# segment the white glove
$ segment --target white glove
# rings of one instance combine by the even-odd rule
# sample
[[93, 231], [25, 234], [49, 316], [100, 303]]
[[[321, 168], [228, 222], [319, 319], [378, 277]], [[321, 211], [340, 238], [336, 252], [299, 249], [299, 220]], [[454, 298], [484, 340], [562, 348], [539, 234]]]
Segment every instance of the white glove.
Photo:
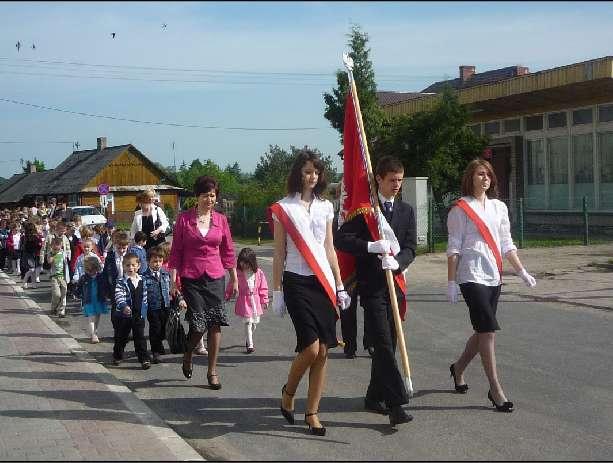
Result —
[[383, 254], [389, 254], [391, 251], [391, 246], [389, 241], [384, 239], [385, 240], [381, 240], [373, 242], [368, 242], [367, 249], [368, 253]]
[[520, 278], [525, 282], [526, 286], [531, 287], [531, 288], [536, 286], [536, 281], [534, 277], [527, 272], [525, 268], [523, 268], [519, 274]]
[[348, 293], [344, 288], [342, 285], [338, 287], [337, 288], [337, 303], [338, 307], [342, 310], [346, 310], [350, 306], [351, 302], [351, 298]]
[[272, 309], [276, 316], [282, 317], [285, 315], [286, 309], [283, 292], [281, 291], [273, 291]]
[[399, 264], [398, 262], [393, 256], [389, 255], [382, 255], [384, 256], [380, 256], [380, 258], [382, 262], [382, 269], [385, 270], [389, 270], [387, 269], [394, 271], [398, 269], [399, 268]]
[[460, 292], [459, 287], [455, 281], [448, 281], [447, 295], [447, 299], [449, 303], [454, 304], [458, 302]]

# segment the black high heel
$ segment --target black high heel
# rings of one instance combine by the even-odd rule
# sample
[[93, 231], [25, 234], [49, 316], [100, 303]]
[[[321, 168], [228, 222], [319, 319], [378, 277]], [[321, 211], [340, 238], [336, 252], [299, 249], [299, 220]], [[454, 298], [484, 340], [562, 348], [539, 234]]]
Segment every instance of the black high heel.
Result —
[[[282, 414], [289, 424], [295, 424], [294, 411], [292, 410], [288, 410], [283, 408], [282, 401], [280, 409]], [[295, 395], [288, 392], [287, 391], [286, 386], [285, 384], [282, 388], [282, 396], [284, 394], [290, 397], [292, 397]]]
[[186, 368], [185, 363], [185, 357], [184, 355], [182, 367], [182, 371], [184, 375], [187, 379], [190, 379], [192, 377], [193, 367], [192, 362], [190, 362], [190, 369]]
[[218, 390], [222, 388], [222, 386], [220, 382], [216, 383], [214, 383], [211, 381], [212, 377], [218, 377], [218, 375], [216, 374], [207, 374], [207, 378], [208, 384], [211, 389]]
[[502, 405], [498, 405], [494, 400], [491, 394], [491, 391], [488, 391], [488, 398], [492, 403], [492, 404], [496, 409], [497, 411], [501, 412], [505, 412], [509, 413], [513, 411], [514, 403], [509, 401], [504, 401]]
[[456, 380], [454, 363], [452, 363], [449, 368], [451, 375], [449, 375], [453, 378], [455, 389], [457, 393], [465, 394], [469, 388], [470, 387], [466, 384], [458, 385]]
[[318, 411], [313, 413], [305, 413], [305, 423], [307, 424], [309, 432], [314, 435], [319, 436], [325, 436], [326, 432], [326, 428], [324, 426], [316, 427], [311, 426], [311, 424], [307, 422], [307, 417], [317, 415]]

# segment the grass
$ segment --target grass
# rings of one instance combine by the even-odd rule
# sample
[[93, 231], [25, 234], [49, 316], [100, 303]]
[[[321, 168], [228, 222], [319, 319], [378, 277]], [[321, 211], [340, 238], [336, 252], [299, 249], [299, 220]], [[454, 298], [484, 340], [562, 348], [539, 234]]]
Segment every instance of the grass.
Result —
[[[258, 242], [257, 238], [249, 237], [247, 237], [233, 236], [233, 240], [238, 244], [245, 246], [255, 246], [259, 243]], [[261, 243], [262, 245], [267, 244], [272, 244], [274, 240], [270, 239], [261, 239]]]

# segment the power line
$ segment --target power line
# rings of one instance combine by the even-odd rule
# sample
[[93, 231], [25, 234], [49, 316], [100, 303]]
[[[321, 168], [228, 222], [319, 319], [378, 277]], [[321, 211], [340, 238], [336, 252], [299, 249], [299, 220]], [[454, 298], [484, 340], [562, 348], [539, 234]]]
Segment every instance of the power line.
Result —
[[144, 124], [151, 125], [167, 126], [189, 128], [214, 129], [244, 131], [303, 131], [322, 130], [325, 128], [317, 127], [304, 127], [282, 128], [241, 127], [226, 127], [210, 125], [190, 124], [185, 124], [168, 122], [148, 121], [125, 118], [117, 116], [101, 115], [69, 110], [65, 109], [35, 104], [4, 98], [0, 98], [0, 101], [17, 105], [27, 106], [33, 108], [53, 111], [88, 117], [99, 118], [121, 121]]
[[34, 141], [30, 140], [26, 141], [18, 140], [20, 141], [10, 141], [0, 140], [0, 144], [72, 144], [75, 142], [69, 141], [38, 141], [34, 140]]

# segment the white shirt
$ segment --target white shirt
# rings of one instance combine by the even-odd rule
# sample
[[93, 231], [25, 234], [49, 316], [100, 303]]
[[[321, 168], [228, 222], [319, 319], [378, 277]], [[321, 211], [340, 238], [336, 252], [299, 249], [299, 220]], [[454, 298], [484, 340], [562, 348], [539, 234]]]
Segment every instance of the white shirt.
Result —
[[118, 271], [118, 278], [122, 278], [123, 276], [123, 258], [126, 254], [120, 255], [117, 250], [116, 248], [115, 250], [115, 261], [116, 267]]
[[[314, 198], [308, 212], [305, 207], [304, 212], [308, 215], [311, 229], [316, 241], [323, 245], [326, 235], [327, 222], [332, 222], [334, 215], [333, 205], [329, 200]], [[302, 256], [290, 236], [287, 233], [286, 248], [285, 270], [294, 273], [305, 276], [313, 275], [314, 274], [308, 264]], [[296, 194], [295, 200], [300, 201], [300, 194]], [[279, 221], [273, 213], [273, 219], [277, 222]]]
[[383, 207], [385, 202], [391, 202], [391, 209], [393, 212], [394, 202], [394, 197], [390, 198], [388, 198], [384, 197], [378, 190], [378, 197]]
[[[500, 286], [500, 276], [494, 255], [473, 222], [468, 217], [459, 207], [453, 207], [449, 213], [447, 221], [448, 233], [447, 257], [458, 253], [459, 259], [456, 274], [456, 282], [460, 284], [470, 282], [478, 283], [488, 286]], [[477, 199], [471, 196], [462, 197], [487, 225], [503, 257], [509, 252], [517, 249], [513, 242], [510, 230], [510, 224], [507, 207], [503, 202], [496, 199], [486, 199], [484, 210]]]
[[[156, 206], [152, 208], [151, 215], [153, 218], [154, 227], [159, 215], [160, 225], [157, 229], [161, 231], [166, 231], [169, 225], [168, 220], [162, 208]], [[133, 239], [136, 232], [138, 231], [142, 231], [142, 210], [138, 210], [140, 211], [135, 211], [133, 220], [130, 231], [130, 238]]]

